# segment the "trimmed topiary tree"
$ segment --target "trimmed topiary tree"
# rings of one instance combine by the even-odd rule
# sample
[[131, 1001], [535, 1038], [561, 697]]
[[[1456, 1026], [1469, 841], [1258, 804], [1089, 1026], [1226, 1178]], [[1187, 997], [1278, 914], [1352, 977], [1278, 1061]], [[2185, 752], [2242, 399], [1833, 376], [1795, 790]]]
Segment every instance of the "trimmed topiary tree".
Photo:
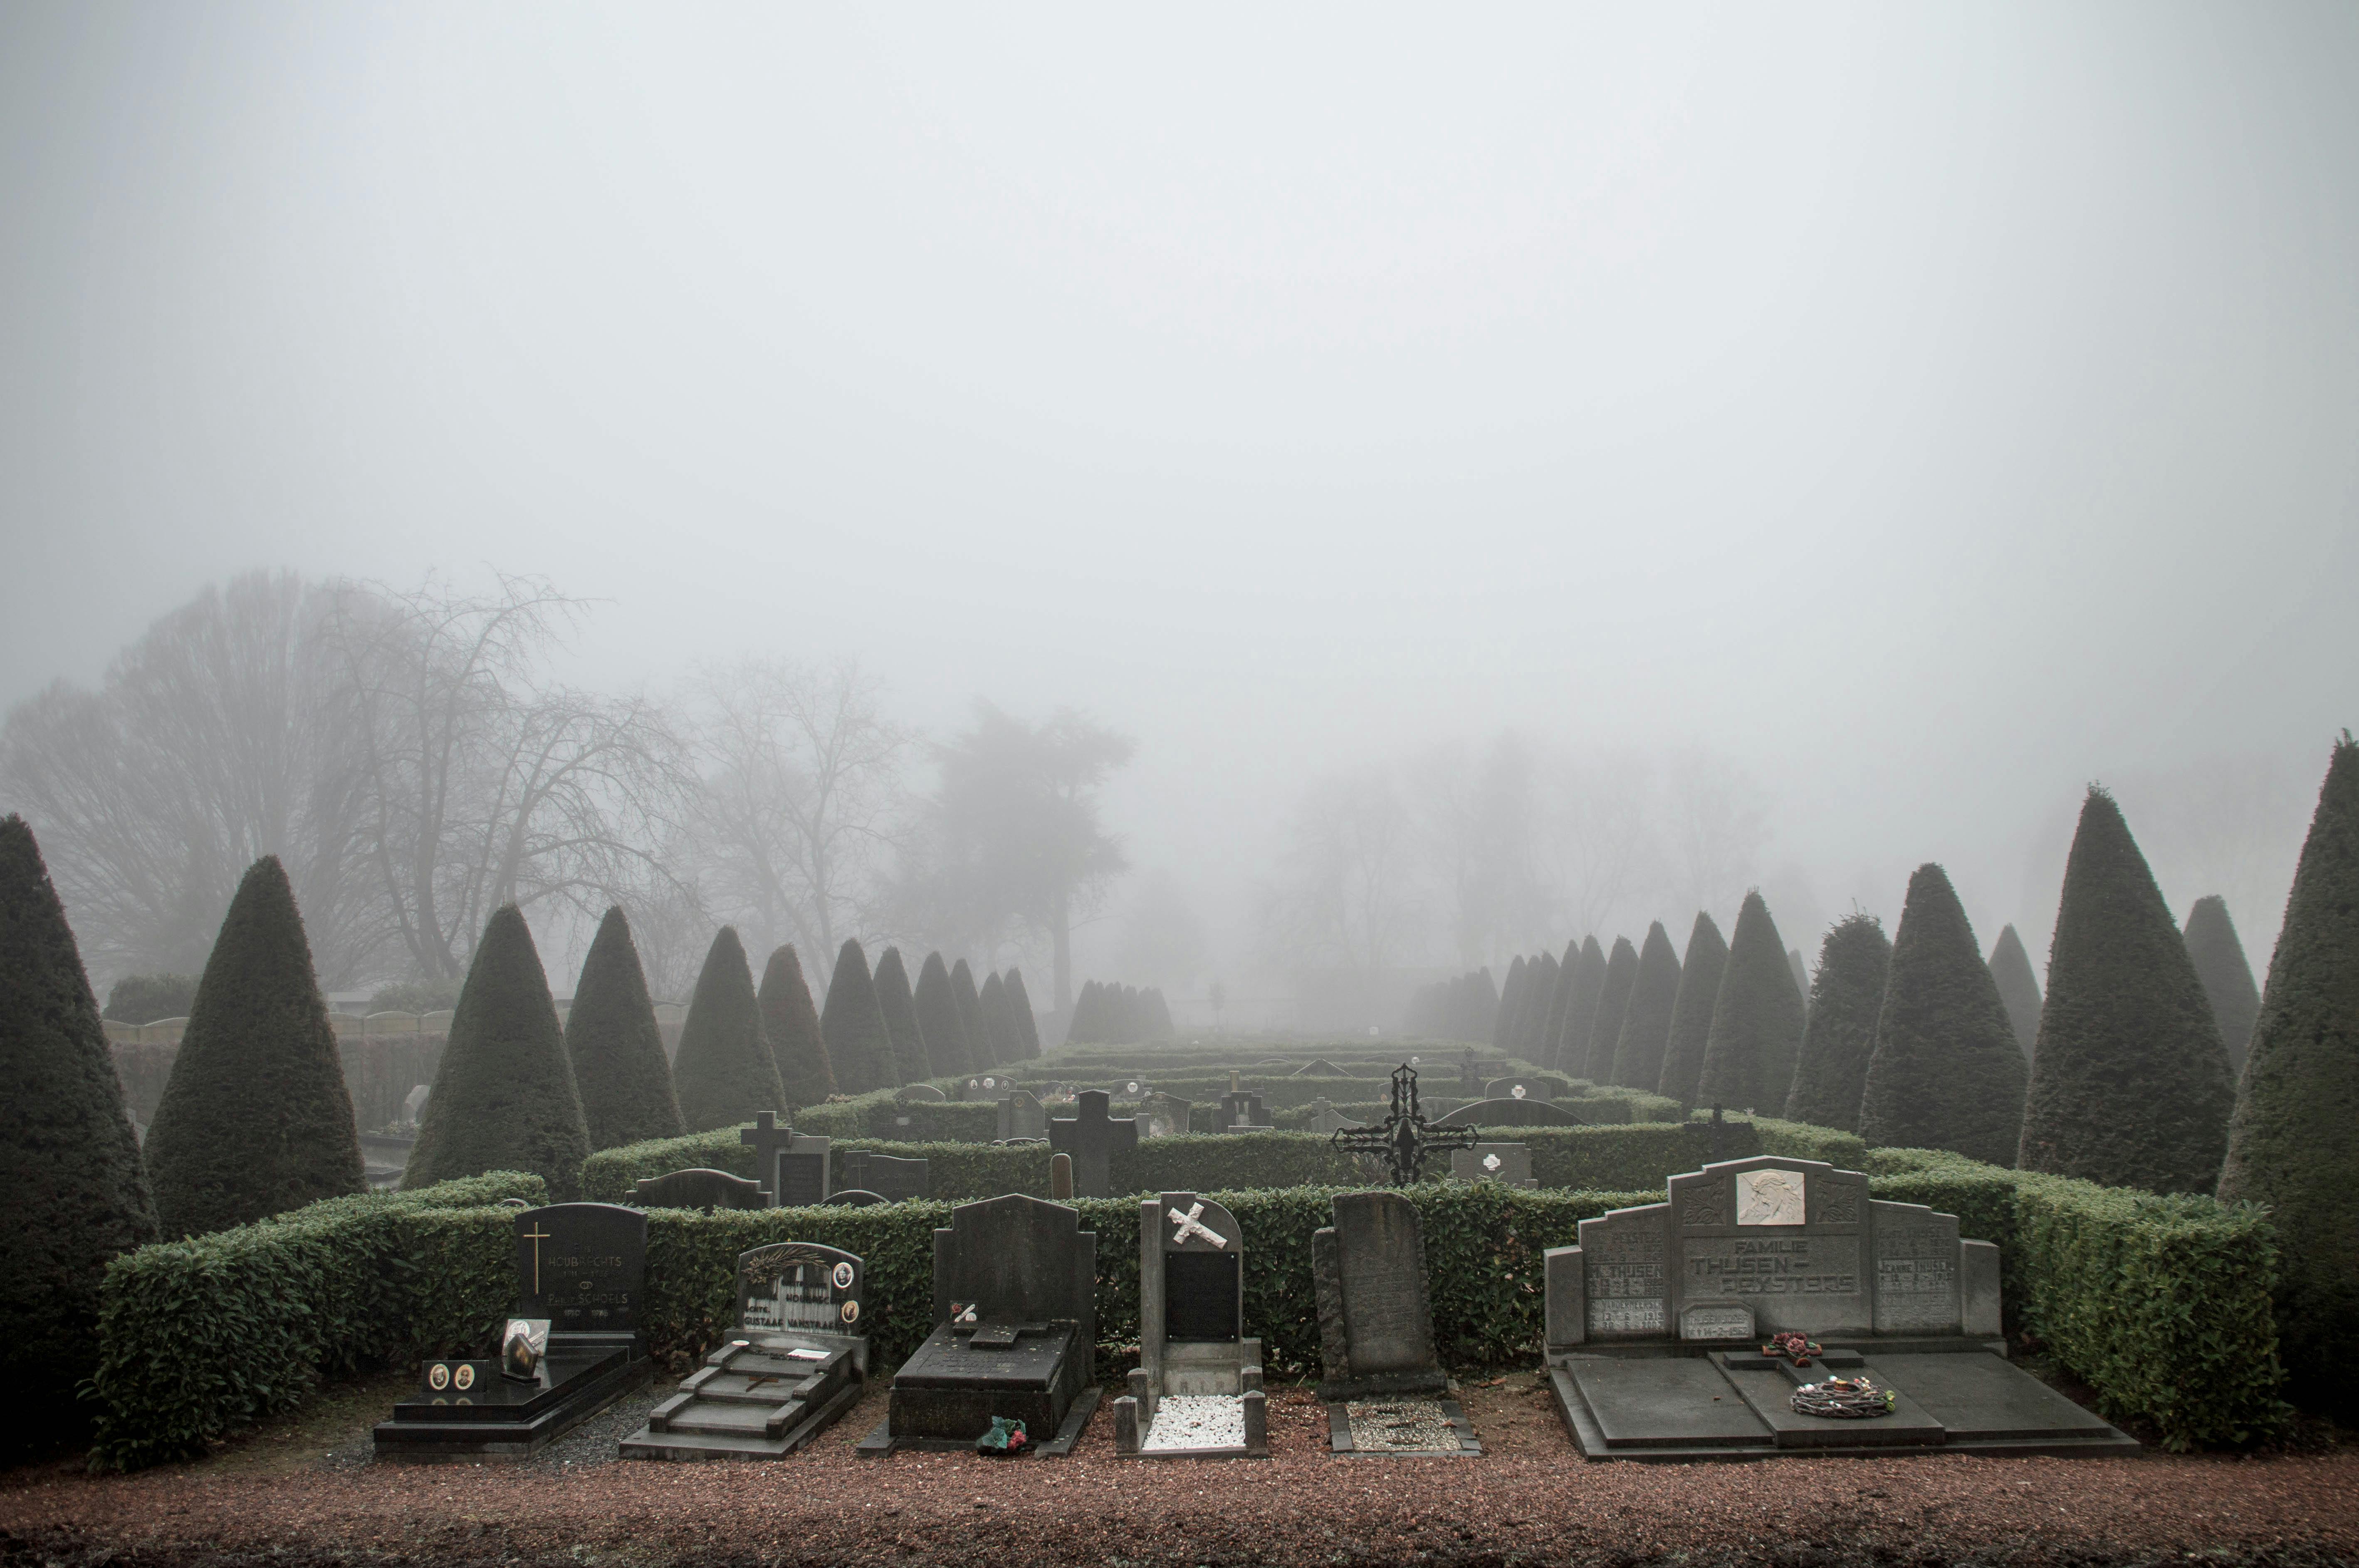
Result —
[[1022, 1048], [1014, 1025], [1008, 1017], [1005, 982], [997, 972], [988, 975], [978, 995], [979, 1011], [993, 1044], [993, 1053], [1000, 1064], [1013, 1063], [1022, 1058]]
[[564, 1024], [564, 1040], [581, 1098], [590, 1150], [594, 1152], [647, 1140], [681, 1136], [686, 1131], [675, 1090], [672, 1073], [625, 914], [618, 904], [606, 911], [586, 957]]
[[335, 1038], [290, 885], [277, 857], [265, 857], [249, 868], [233, 899], [209, 957], [144, 1150], [159, 1225], [167, 1237], [204, 1234], [366, 1189], [357, 1128]]
[[1589, 1033], [1588, 1055], [1577, 1076], [1600, 1085], [1610, 1083], [1614, 1054], [1618, 1044], [1621, 1026], [1636, 983], [1638, 957], [1636, 948], [1624, 937], [1617, 935], [1607, 961]]
[[1859, 912], [1836, 922], [1823, 940], [1796, 1073], [1784, 1112], [1785, 1119], [1856, 1132], [1869, 1063], [1875, 1046], [1878, 1016], [1883, 1005], [1893, 948], [1875, 916]]
[[1798, 994], [1803, 999], [1806, 1024], [1811, 987], [1811, 979], [1802, 956], [1798, 948], [1789, 948], [1788, 952], [1788, 966]]
[[1576, 985], [1581, 952], [1580, 942], [1571, 939], [1558, 961], [1542, 1032], [1539, 1054], [1532, 1059], [1541, 1070], [1552, 1070], [1556, 1066], [1565, 1029], [1565, 1022]]
[[1006, 973], [1006, 986], [1010, 1021], [1016, 1032], [1022, 1059], [1034, 1060], [1040, 1056], [1041, 1047], [1036, 1017], [1019, 969], [1012, 966]]
[[1511, 1053], [1516, 1030], [1520, 1022], [1527, 965], [1518, 954], [1512, 958], [1500, 994], [1500, 1004], [1495, 1019], [1493, 1045], [1503, 1052]]
[[915, 1008], [910, 984], [898, 947], [888, 947], [877, 962], [874, 981], [888, 1034], [893, 1043], [896, 1065], [903, 1083], [915, 1083], [939, 1075], [946, 1076], [960, 1069], [936, 1064]]
[[821, 1103], [837, 1091], [831, 1059], [795, 947], [783, 944], [769, 956], [757, 996], [764, 1032], [777, 1070], [786, 1106], [798, 1108]]
[[1523, 1015], [1517, 1024], [1515, 1054], [1544, 1069], [1548, 1059], [1547, 1020], [1559, 979], [1559, 966], [1554, 955], [1543, 953], [1527, 965]]
[[[948, 968], [939, 952], [929, 953], [922, 967], [913, 999], [919, 1023], [940, 1070], [947, 1074], [964, 1074], [981, 1070], [981, 1054], [967, 1039], [951, 988]], [[1076, 1022], [1082, 1018], [1077, 1005]]]
[[530, 1172], [544, 1178], [553, 1202], [578, 1198], [581, 1166], [588, 1152], [587, 1134], [578, 1092], [541, 961], [521, 911], [511, 903], [496, 911], [487, 923], [459, 999], [401, 1184], [406, 1191], [494, 1171]]
[[1552, 1067], [1571, 1077], [1580, 1077], [1587, 1065], [1598, 1005], [1608, 967], [1605, 952], [1593, 934], [1582, 939], [1560, 1033], [1554, 1044]]
[[788, 1102], [773, 1053], [762, 1029], [761, 1011], [745, 950], [734, 927], [723, 926], [711, 946], [692, 994], [672, 1069], [682, 1120], [690, 1133], [716, 1130], [752, 1121], [760, 1111], [784, 1111]]
[[1802, 1000], [1795, 987], [1786, 948], [1765, 903], [1756, 890], [1745, 896], [1731, 940], [1729, 956], [1717, 996], [1696, 1093], [1696, 1104], [1767, 1113], [1783, 1107], [1789, 1095], [1805, 1022]]
[[905, 1080], [898, 1074], [896, 1052], [863, 949], [856, 939], [847, 939], [840, 949], [821, 1021], [840, 1094], [855, 1095], [900, 1086]]
[[[1004, 1065], [995, 1055], [998, 1045], [985, 1026], [981, 1011], [979, 995], [968, 961], [962, 957], [951, 968], [951, 990], [971, 1050], [981, 1059], [979, 1065], [993, 1068]], [[1104, 1040], [1120, 1043], [1136, 1038], [1127, 1028], [1131, 1021], [1119, 987], [1107, 986], [1100, 990], [1103, 1002], [1109, 991], [1114, 993], [1107, 1011], [1114, 1027], [1102, 1034]]]
[[1680, 986], [1680, 973], [1677, 953], [1659, 922], [1651, 923], [1641, 950], [1631, 993], [1616, 1044], [1611, 1082], [1652, 1092], [1661, 1077], [1662, 1064]]
[[2199, 898], [2191, 908], [2184, 932], [2184, 943], [2212, 1010], [2234, 1073], [2241, 1073], [2258, 1013], [2260, 999], [2248, 963], [2223, 899], [2217, 894]]
[[2359, 1413], [2359, 750], [2347, 730], [2334, 749], [2288, 898], [2286, 917], [2270, 961], [2219, 1188], [2221, 1198], [2267, 1203], [2273, 1209], [2279, 1263], [2276, 1296], [2280, 1353], [2296, 1402], [2349, 1420]]
[[2008, 1014], [2011, 1025], [2027, 1063], [2030, 1057], [2036, 1042], [2042, 1003], [2040, 989], [2026, 951], [2012, 924], [2004, 926], [1987, 964]]
[[1708, 914], [1699, 911], [1687, 946], [1657, 1092], [1679, 1101], [1684, 1109], [1693, 1108], [1718, 990], [1725, 968], [1729, 949], [1722, 935]]
[[2004, 1167], [2020, 1141], [2027, 1071], [2006, 1010], [1952, 886], [1941, 866], [1928, 862], [1912, 875], [1892, 956], [1859, 1107], [1857, 1130], [1871, 1146], [1945, 1149]]
[[77, 1404], [74, 1386], [96, 1366], [98, 1292], [109, 1260], [158, 1238], [159, 1226], [95, 999], [60, 900], [27, 824], [13, 814], [0, 821], [0, 1182], [10, 1195], [0, 1219], [0, 1367], [16, 1413], [0, 1437], [0, 1455], [78, 1437], [87, 1424], [86, 1408]]
[[2049, 970], [2049, 989], [2032, 1063], [2019, 1154], [2022, 1168], [2161, 1193], [2208, 1192], [2217, 1184], [2234, 1095], [2225, 1048], [2185, 944], [2114, 801], [2103, 789], [2091, 787], [2068, 860]]

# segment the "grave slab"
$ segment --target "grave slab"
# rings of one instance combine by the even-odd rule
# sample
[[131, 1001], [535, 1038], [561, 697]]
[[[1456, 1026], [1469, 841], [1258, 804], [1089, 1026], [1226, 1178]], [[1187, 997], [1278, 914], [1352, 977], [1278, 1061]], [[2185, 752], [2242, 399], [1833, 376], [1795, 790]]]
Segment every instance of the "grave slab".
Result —
[[[1267, 1456], [1266, 1413], [1259, 1341], [1243, 1333], [1244, 1241], [1242, 1228], [1226, 1206], [1190, 1192], [1162, 1193], [1140, 1204], [1140, 1366], [1128, 1374], [1126, 1392], [1113, 1404], [1117, 1454], [1148, 1456]], [[1176, 1420], [1183, 1433], [1166, 1424]]]

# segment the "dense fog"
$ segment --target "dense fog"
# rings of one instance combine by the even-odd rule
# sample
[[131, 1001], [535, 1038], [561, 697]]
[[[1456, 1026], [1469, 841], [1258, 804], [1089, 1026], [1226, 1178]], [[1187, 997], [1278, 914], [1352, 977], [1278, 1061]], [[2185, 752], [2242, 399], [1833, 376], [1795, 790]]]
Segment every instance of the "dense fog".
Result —
[[1161, 986], [1181, 1023], [1392, 1024], [1411, 985], [1575, 939], [1732, 920], [1754, 886], [1804, 957], [1855, 906], [1894, 921], [1911, 870], [1942, 861], [1985, 949], [2009, 922], [2040, 961], [2085, 785], [2111, 787], [2175, 912], [2219, 892], [2263, 967], [2332, 737], [2358, 719], [2359, 11], [2143, 5], [1685, 9], [1028, 11], [592, 7], [0, 6], [0, 806], [33, 822], [95, 978], [196, 967], [247, 861], [281, 852], [332, 990], [458, 976], [492, 907], [523, 899], [561, 992], [605, 903], [628, 903], [657, 988], [681, 996], [716, 924], [738, 924], [749, 950], [878, 937], [1026, 968], [1047, 1011], [1058, 927], [1071, 930], [1071, 977]]

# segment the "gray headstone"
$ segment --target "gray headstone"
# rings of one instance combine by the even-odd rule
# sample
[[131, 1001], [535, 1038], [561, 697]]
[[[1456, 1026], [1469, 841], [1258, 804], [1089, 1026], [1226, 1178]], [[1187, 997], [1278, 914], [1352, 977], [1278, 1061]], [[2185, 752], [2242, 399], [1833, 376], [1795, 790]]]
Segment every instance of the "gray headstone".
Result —
[[1139, 1131], [1135, 1119], [1112, 1119], [1109, 1115], [1110, 1097], [1102, 1090], [1085, 1090], [1078, 1094], [1074, 1117], [1052, 1119], [1048, 1126], [1051, 1148], [1072, 1155], [1075, 1196], [1085, 1198], [1111, 1196], [1111, 1156], [1115, 1151], [1136, 1149]]
[[1498, 1098], [1480, 1100], [1454, 1110], [1434, 1121], [1434, 1126], [1585, 1126], [1581, 1117], [1545, 1099]]
[[1470, 1149], [1451, 1151], [1451, 1175], [1454, 1180], [1468, 1182], [1490, 1181], [1522, 1189], [1535, 1189], [1538, 1184], [1531, 1172], [1529, 1146], [1517, 1142], [1483, 1142]]
[[1310, 1109], [1309, 1130], [1323, 1135], [1363, 1125], [1343, 1115], [1324, 1095], [1314, 1098]]
[[1394, 1191], [1339, 1195], [1331, 1201], [1334, 1225], [1313, 1233], [1313, 1261], [1324, 1367], [1320, 1397], [1333, 1401], [1380, 1393], [1440, 1395], [1448, 1383], [1437, 1359], [1426, 1284], [1421, 1232], [1416, 1209], [1407, 1197]]
[[803, 1206], [825, 1202], [832, 1188], [829, 1168], [830, 1138], [796, 1134], [790, 1127], [777, 1123], [774, 1112], [757, 1112], [755, 1126], [740, 1131], [740, 1142], [754, 1148], [756, 1181], [772, 1195], [776, 1206]]
[[548, 1206], [518, 1213], [513, 1220], [519, 1287], [516, 1317], [549, 1321], [552, 1345], [598, 1340], [636, 1344], [646, 1258], [647, 1217], [643, 1210], [617, 1205], [576, 1203]]
[[430, 1093], [430, 1086], [422, 1084], [415, 1086], [404, 1098], [404, 1121], [414, 1126], [419, 1122]]
[[[926, 1159], [890, 1156], [865, 1151], [847, 1151], [840, 1156], [841, 1176], [845, 1187], [876, 1194], [887, 1201], [903, 1201], [930, 1196], [929, 1162]], [[833, 1195], [835, 1201], [842, 1202], [842, 1193]]]
[[933, 1325], [951, 1323], [953, 1306], [974, 1311], [978, 1321], [1008, 1323], [1069, 1321], [1081, 1325], [1080, 1344], [1095, 1345], [1095, 1232], [1081, 1231], [1076, 1209], [1022, 1195], [1010, 1195], [956, 1206], [949, 1227], [934, 1230]]
[[906, 1086], [897, 1092], [897, 1097], [900, 1100], [929, 1103], [945, 1101], [948, 1098], [940, 1088], [929, 1084], [916, 1083]]
[[1140, 1138], [1165, 1137], [1190, 1131], [1190, 1102], [1169, 1094], [1158, 1092], [1147, 1096], [1140, 1104], [1137, 1119]]
[[1549, 1097], [1548, 1087], [1539, 1078], [1529, 1076], [1513, 1076], [1491, 1080], [1484, 1087], [1481, 1098], [1546, 1101]]
[[1048, 1115], [1039, 1099], [1027, 1090], [1016, 1088], [1001, 1098], [998, 1103], [998, 1138], [1003, 1141], [1020, 1138], [1036, 1139], [1048, 1137]]
[[[1242, 1339], [1242, 1299], [1243, 1235], [1234, 1215], [1219, 1203], [1190, 1193], [1166, 1193], [1154, 1205], [1141, 1204], [1142, 1236], [1153, 1238], [1153, 1246], [1142, 1246], [1141, 1311], [1143, 1364], [1160, 1369], [1167, 1342], [1234, 1343]], [[1235, 1392], [1232, 1389], [1203, 1391]]]
[[962, 1099], [969, 1100], [991, 1100], [998, 1098], [1013, 1087], [1013, 1080], [1001, 1074], [969, 1075], [960, 1085]]
[[1233, 1091], [1223, 1096], [1219, 1103], [1218, 1130], [1224, 1132], [1245, 1130], [1267, 1130], [1269, 1127], [1261, 1095], [1248, 1091]]
[[771, 1205], [770, 1195], [758, 1183], [710, 1168], [690, 1168], [637, 1181], [635, 1186], [635, 1206], [641, 1208], [671, 1208], [704, 1210], [767, 1208]]

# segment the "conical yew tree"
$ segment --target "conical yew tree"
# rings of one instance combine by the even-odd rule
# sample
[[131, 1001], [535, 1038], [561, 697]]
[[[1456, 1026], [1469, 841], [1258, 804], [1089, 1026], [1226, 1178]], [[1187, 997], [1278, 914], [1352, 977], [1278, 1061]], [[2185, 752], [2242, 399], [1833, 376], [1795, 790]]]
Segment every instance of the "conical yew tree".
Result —
[[913, 999], [919, 1024], [928, 1042], [929, 1049], [944, 1073], [963, 1074], [982, 1070], [981, 1054], [967, 1039], [951, 985], [949, 970], [939, 952], [932, 952], [924, 960]]
[[2030, 961], [2013, 925], [2005, 925], [1986, 964], [1996, 984], [2025, 1060], [2029, 1061], [2037, 1036], [2042, 1003], [2040, 989]]
[[1581, 949], [1579, 940], [1570, 940], [1558, 961], [1542, 1032], [1538, 1054], [1532, 1058], [1536, 1065], [1544, 1071], [1555, 1068], [1577, 979]]
[[1804, 1000], [1806, 1024], [1811, 985], [1810, 976], [1799, 948], [1789, 948], [1788, 953], [1788, 966], [1798, 994]]
[[271, 855], [250, 867], [231, 903], [206, 964], [145, 1150], [162, 1233], [175, 1237], [230, 1228], [325, 1198], [360, 1193], [366, 1186], [356, 1124], [335, 1038], [290, 885], [277, 859]]
[[1653, 1091], [1659, 1079], [1681, 977], [1678, 955], [1660, 922], [1652, 923], [1641, 949], [1633, 986], [1615, 1048], [1611, 1081], [1617, 1085]]
[[1006, 986], [1010, 1021], [1015, 1028], [1022, 1059], [1031, 1060], [1039, 1058], [1041, 1048], [1036, 1017], [1019, 969], [1012, 966], [1006, 973]]
[[2246, 1062], [2218, 1195], [2270, 1205], [2277, 1240], [2277, 1322], [2289, 1393], [2299, 1404], [2348, 1419], [2359, 1414], [2359, 750], [2347, 730], [2334, 749], [2294, 879]]
[[2217, 1184], [2234, 1095], [2225, 1048], [2185, 944], [2114, 800], [2093, 786], [2085, 801], [2068, 863], [2049, 969], [2049, 989], [2033, 1056], [2018, 1162], [2024, 1168], [2163, 1193], [2211, 1191]]
[[[962, 957], [953, 964], [951, 973], [951, 989], [971, 1049], [985, 1059], [982, 1065], [993, 1067], [1004, 1065], [995, 1056], [997, 1044], [985, 1026], [981, 1012], [979, 994], [968, 961]], [[1117, 1029], [1101, 1037], [1116, 1043], [1130, 1038], [1126, 1027], [1129, 1022], [1117, 990], [1114, 1006], [1107, 1010], [1114, 1014]]]
[[839, 1092], [853, 1095], [898, 1087], [903, 1081], [898, 1073], [895, 1045], [878, 999], [864, 951], [856, 939], [846, 939], [840, 950], [821, 1015], [821, 1033], [827, 1043]]
[[14, 814], [0, 821], [0, 1183], [11, 1195], [0, 1217], [0, 1368], [17, 1413], [0, 1440], [0, 1455], [79, 1435], [88, 1420], [73, 1391], [96, 1363], [98, 1291], [109, 1260], [158, 1238], [153, 1202], [95, 1000], [60, 903], [27, 824]]
[[625, 914], [618, 904], [606, 911], [587, 955], [564, 1025], [564, 1040], [581, 1097], [590, 1149], [593, 1152], [652, 1139], [678, 1137], [685, 1130], [661, 1034]]
[[495, 1171], [529, 1172], [544, 1177], [553, 1202], [576, 1199], [582, 1164], [589, 1151], [581, 1102], [543, 968], [521, 911], [510, 903], [495, 912], [485, 926], [451, 1019], [450, 1031], [401, 1184], [407, 1190]]
[[2234, 1072], [2241, 1073], [2259, 1009], [2259, 993], [2223, 898], [2216, 894], [2197, 899], [2190, 911], [2184, 933], [2184, 943], [2212, 1010]]
[[1823, 940], [1797, 1068], [1784, 1113], [1787, 1119], [1851, 1132], [1858, 1130], [1860, 1107], [1884, 999], [1893, 947], [1875, 916], [1859, 912], [1836, 922]]
[[1729, 957], [1716, 1000], [1697, 1091], [1697, 1104], [1769, 1113], [1782, 1109], [1789, 1095], [1805, 1022], [1803, 1001], [1794, 984], [1784, 945], [1764, 900], [1755, 890], [1743, 902], [1731, 940]]
[[690, 1132], [715, 1130], [750, 1122], [762, 1111], [781, 1111], [788, 1105], [770, 1045], [763, 1033], [760, 1008], [745, 951], [734, 927], [723, 926], [712, 942], [694, 989], [672, 1066], [682, 1120]]
[[912, 1084], [935, 1076], [954, 1073], [958, 1068], [935, 1065], [915, 1009], [911, 988], [898, 947], [887, 947], [876, 965], [874, 981], [901, 1079]]
[[1015, 1029], [1007, 1015], [1006, 987], [1001, 975], [994, 972], [988, 975], [978, 994], [978, 1009], [987, 1033], [993, 1043], [993, 1054], [1001, 1065], [1021, 1060], [1021, 1046]]
[[1892, 954], [1859, 1108], [1857, 1131], [1873, 1146], [1944, 1149], [2000, 1166], [2007, 1165], [2020, 1140], [2027, 1069], [2003, 1000], [1944, 869], [1929, 862], [1912, 875]]
[[784, 944], [770, 954], [757, 995], [764, 1033], [777, 1070], [787, 1108], [822, 1104], [836, 1089], [832, 1062], [795, 947]]
[[1525, 959], [1519, 955], [1512, 957], [1501, 992], [1501, 1000], [1495, 1021], [1493, 1040], [1494, 1046], [1504, 1053], [1512, 1053], [1516, 1030], [1521, 1021], [1526, 967]]
[[1581, 942], [1560, 1033], [1553, 1044], [1552, 1066], [1568, 1076], [1580, 1077], [1587, 1066], [1598, 1007], [1609, 966], [1605, 951], [1593, 934]]
[[1699, 912], [1692, 926], [1682, 966], [1657, 1092], [1679, 1101], [1684, 1109], [1693, 1108], [1719, 987], [1726, 966], [1728, 946], [1709, 914]]
[[1517, 1027], [1514, 1054], [1537, 1066], [1544, 1066], [1547, 1059], [1546, 1022], [1559, 978], [1559, 966], [1554, 955], [1543, 953], [1527, 965], [1525, 1005]]
[[1618, 1045], [1621, 1025], [1635, 989], [1638, 961], [1637, 951], [1625, 937], [1616, 936], [1607, 962], [1589, 1033], [1588, 1055], [1577, 1076], [1602, 1086], [1611, 1082], [1614, 1053]]

